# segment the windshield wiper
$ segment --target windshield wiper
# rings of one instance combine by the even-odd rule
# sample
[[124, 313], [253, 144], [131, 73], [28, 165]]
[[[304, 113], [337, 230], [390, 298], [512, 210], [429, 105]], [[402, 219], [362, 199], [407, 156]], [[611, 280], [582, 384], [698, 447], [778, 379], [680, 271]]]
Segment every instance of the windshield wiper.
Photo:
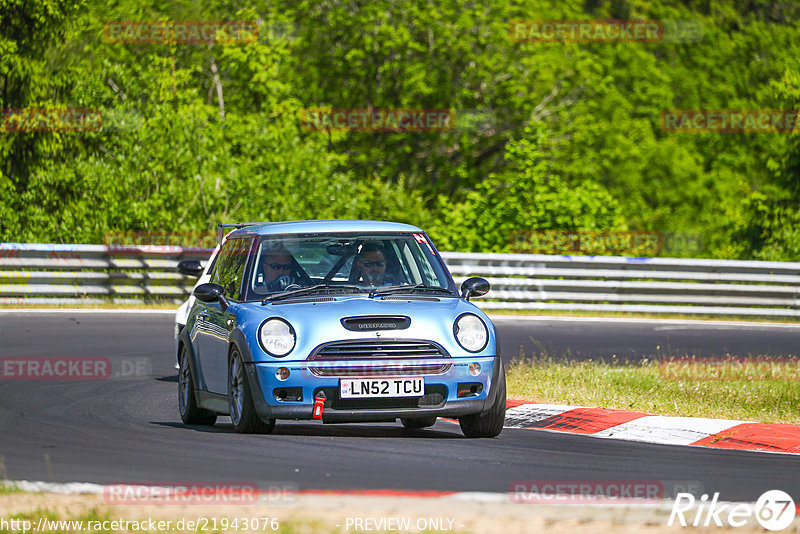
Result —
[[373, 289], [368, 296], [372, 297], [389, 294], [397, 292], [419, 290], [443, 292], [445, 293], [452, 294], [452, 293], [449, 289], [438, 286], [432, 286], [424, 284], [418, 284], [414, 285], [391, 286]]
[[309, 287], [296, 289], [277, 293], [268, 296], [263, 299], [262, 304], [266, 304], [272, 301], [282, 300], [287, 298], [324, 291], [341, 290], [357, 290], [364, 292], [366, 288], [356, 285], [342, 285], [326, 283], [321, 283]]

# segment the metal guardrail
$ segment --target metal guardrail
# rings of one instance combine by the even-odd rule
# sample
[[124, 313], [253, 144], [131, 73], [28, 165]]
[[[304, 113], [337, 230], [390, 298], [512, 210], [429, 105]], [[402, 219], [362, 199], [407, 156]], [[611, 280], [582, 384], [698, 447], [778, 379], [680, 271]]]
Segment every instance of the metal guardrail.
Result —
[[4, 243], [0, 245], [0, 303], [15, 304], [100, 304], [104, 303], [139, 304], [150, 301], [165, 301], [179, 304], [187, 298], [197, 278], [177, 273], [176, 264], [183, 259], [207, 260], [214, 249], [168, 246], [128, 246]]
[[[800, 263], [668, 258], [644, 258], [477, 253], [442, 253], [457, 282], [469, 276], [485, 276], [493, 287], [486, 297], [474, 301], [484, 309], [596, 311], [791, 317], [800, 317]], [[180, 303], [188, 296], [196, 279], [178, 273], [174, 268], [181, 259], [207, 259], [213, 249], [170, 246], [123, 246], [20, 244], [0, 244], [0, 303], [61, 304], [101, 303], [139, 303], [156, 300]]]
[[553, 310], [698, 314], [776, 317], [800, 317], [800, 263], [676, 258], [638, 258], [607, 256], [559, 256], [524, 254], [460, 253], [444, 253], [444, 258], [454, 276], [484, 276], [492, 283], [492, 289], [480, 306], [485, 309]]

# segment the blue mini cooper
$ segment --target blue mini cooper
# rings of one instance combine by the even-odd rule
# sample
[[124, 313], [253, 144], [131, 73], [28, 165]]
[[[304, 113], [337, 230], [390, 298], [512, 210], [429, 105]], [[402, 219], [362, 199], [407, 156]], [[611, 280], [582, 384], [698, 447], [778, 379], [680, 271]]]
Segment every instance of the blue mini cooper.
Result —
[[[490, 290], [486, 279], [469, 277], [458, 290], [441, 257], [426, 234], [415, 226], [389, 222], [333, 220], [243, 224], [226, 237], [195, 289], [178, 339], [179, 385], [179, 411], [184, 424], [214, 424], [218, 415], [229, 415], [237, 433], [271, 433], [277, 419], [320, 420], [325, 423], [401, 421], [406, 428], [418, 429], [433, 425], [438, 417], [457, 418], [466, 437], [495, 437], [503, 430], [506, 402], [505, 372], [499, 353], [495, 328], [487, 316], [467, 300]], [[199, 275], [203, 270], [194, 264], [189, 271]]]

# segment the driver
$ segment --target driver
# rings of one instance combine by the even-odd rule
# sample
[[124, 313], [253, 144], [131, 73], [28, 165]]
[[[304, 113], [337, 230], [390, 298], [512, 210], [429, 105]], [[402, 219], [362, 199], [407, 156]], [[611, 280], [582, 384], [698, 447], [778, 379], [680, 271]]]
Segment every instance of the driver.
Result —
[[291, 255], [287, 249], [281, 245], [277, 245], [270, 248], [263, 250], [258, 271], [256, 276], [255, 287], [263, 286], [270, 292], [281, 291], [293, 284], [297, 283], [294, 276], [293, 259]]
[[373, 286], [390, 285], [394, 284], [394, 278], [391, 274], [386, 272], [386, 264], [387, 264], [383, 247], [380, 243], [372, 242], [365, 244], [355, 258], [354, 263], [356, 271], [356, 281], [365, 284]]

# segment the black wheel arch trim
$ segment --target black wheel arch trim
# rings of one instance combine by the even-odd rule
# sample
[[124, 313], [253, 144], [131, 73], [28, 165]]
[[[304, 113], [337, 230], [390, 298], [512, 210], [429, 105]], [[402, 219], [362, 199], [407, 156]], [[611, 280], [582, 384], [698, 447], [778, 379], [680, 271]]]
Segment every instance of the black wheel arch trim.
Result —
[[491, 322], [495, 343], [495, 353], [493, 367], [492, 379], [490, 389], [485, 400], [484, 411], [489, 410], [494, 404], [497, 394], [501, 372], [505, 374], [504, 364], [501, 355], [501, 350], [500, 341], [497, 335], [496, 326]]
[[243, 333], [240, 329], [236, 328], [230, 333], [229, 340], [229, 348], [235, 345], [241, 356], [246, 376], [249, 384], [254, 406], [257, 413], [261, 419], [265, 421], [272, 418], [270, 406], [266, 403], [257, 374], [256, 366], [254, 362], [250, 348]]
[[180, 351], [182, 346], [186, 347], [187, 351], [189, 367], [193, 382], [195, 386], [195, 391], [207, 391], [207, 388], [201, 372], [196, 365], [196, 356], [186, 327], [184, 327], [179, 334], [179, 342], [178, 347], [179, 349], [178, 358], [180, 358]]

